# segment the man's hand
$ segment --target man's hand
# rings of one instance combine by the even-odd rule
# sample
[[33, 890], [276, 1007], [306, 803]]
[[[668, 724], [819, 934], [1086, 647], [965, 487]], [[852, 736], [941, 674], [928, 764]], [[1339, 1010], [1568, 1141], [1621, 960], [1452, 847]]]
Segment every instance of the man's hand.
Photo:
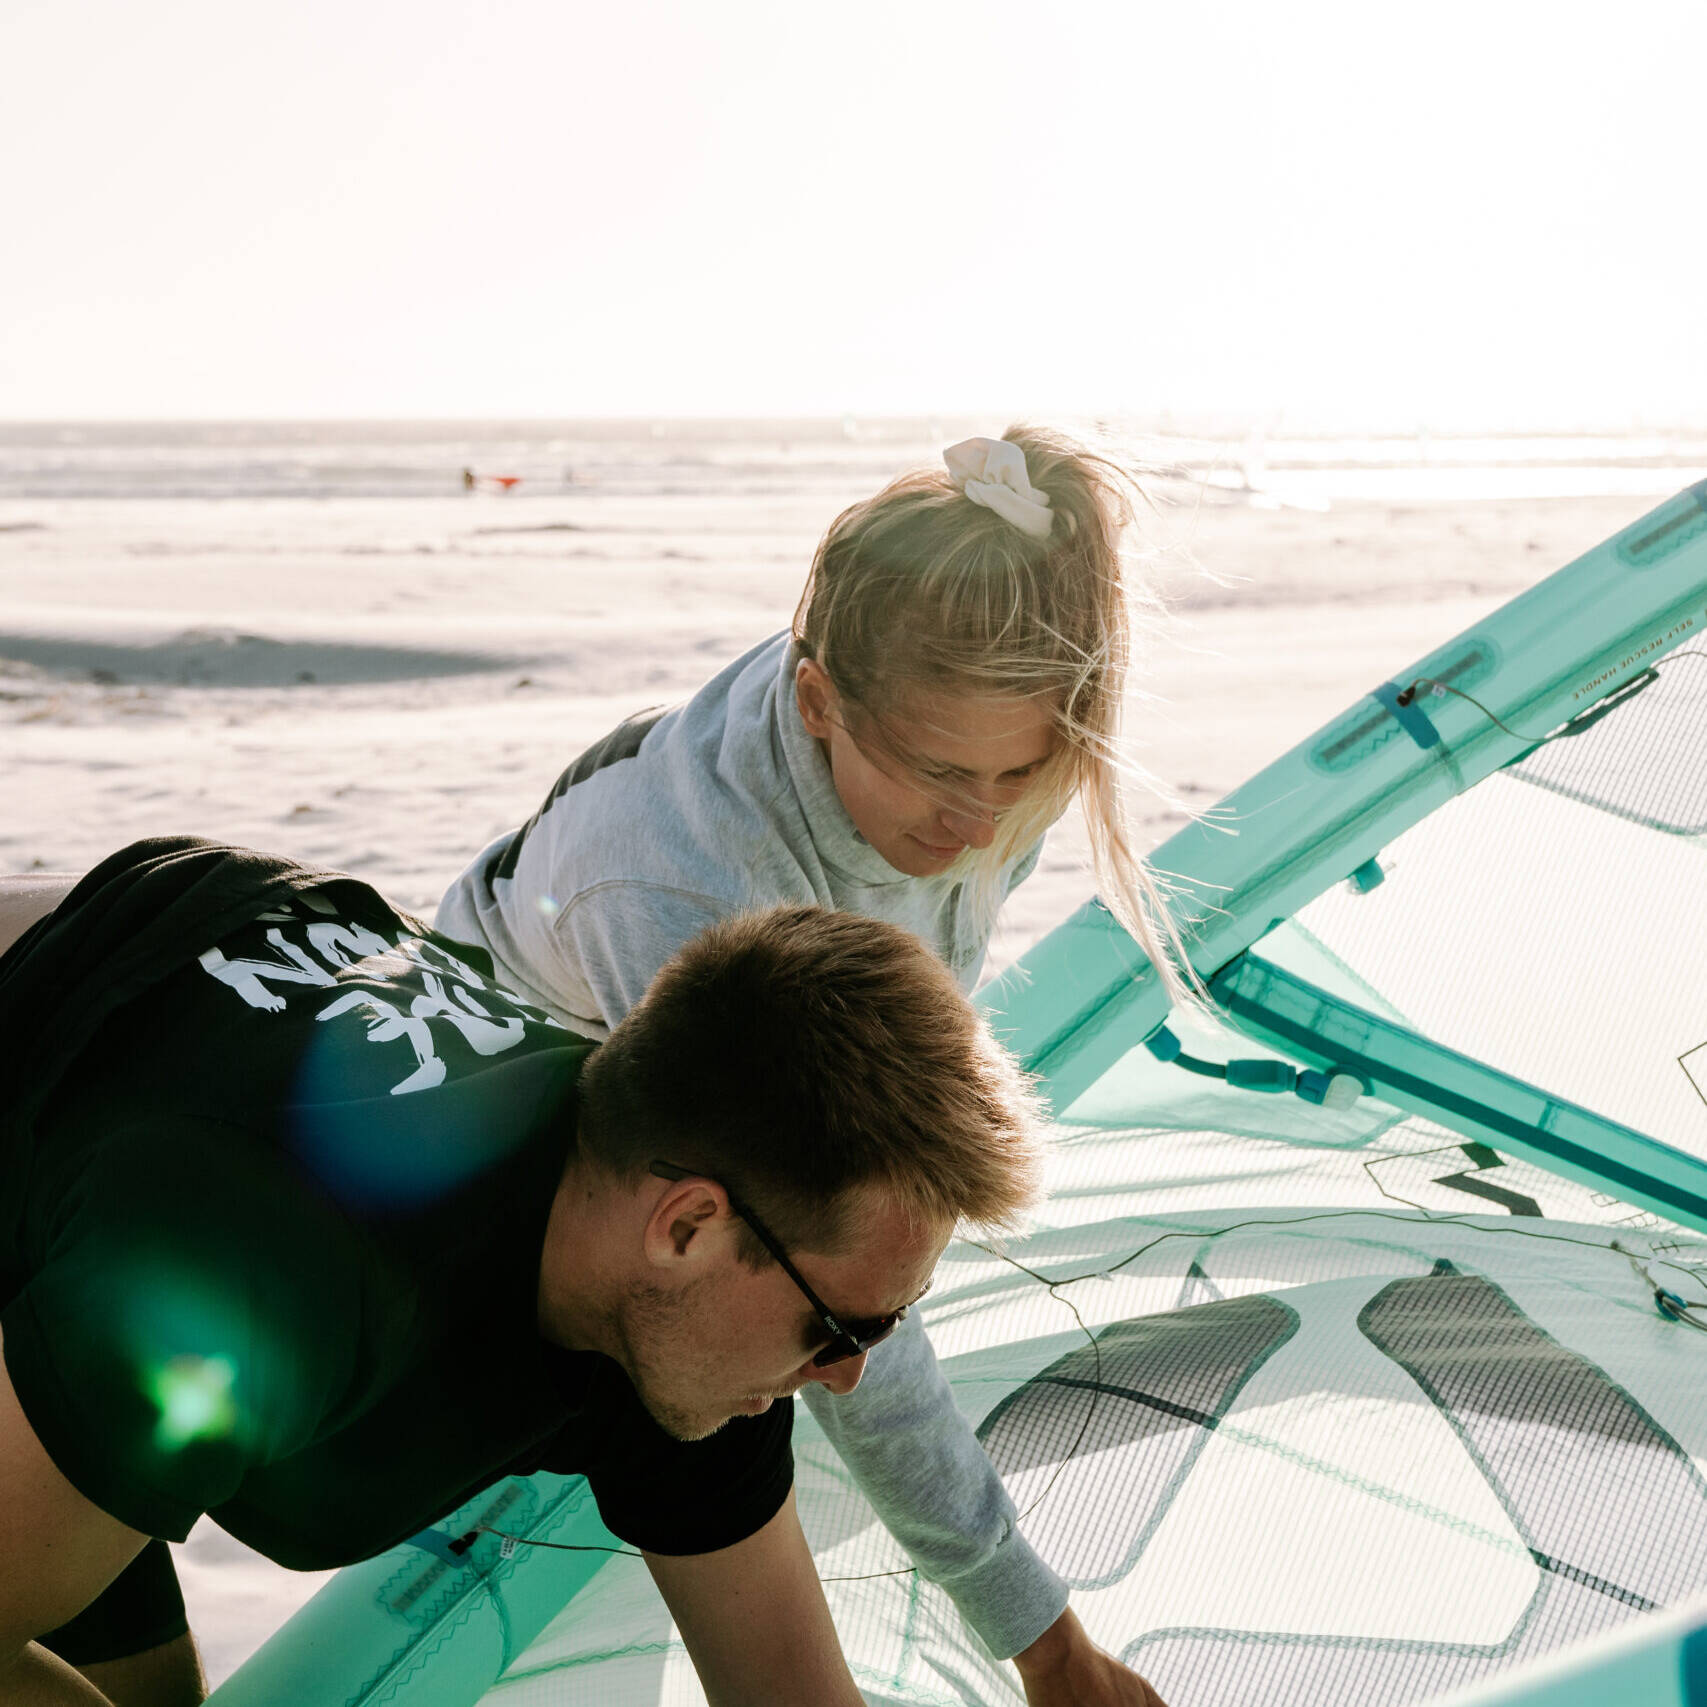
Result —
[[1166, 1707], [1159, 1696], [1144, 1679], [1095, 1646], [1070, 1608], [1039, 1638], [1013, 1658], [1022, 1680], [1029, 1707]]

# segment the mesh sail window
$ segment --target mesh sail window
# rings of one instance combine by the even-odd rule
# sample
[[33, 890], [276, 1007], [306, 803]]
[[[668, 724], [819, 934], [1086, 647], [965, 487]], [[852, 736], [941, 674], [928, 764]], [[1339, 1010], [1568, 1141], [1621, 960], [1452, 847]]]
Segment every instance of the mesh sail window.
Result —
[[[1111, 1178], [1073, 1230], [1043, 1229], [998, 1255], [969, 1244], [951, 1247], [925, 1315], [958, 1402], [1016, 1501], [1022, 1534], [1072, 1587], [1074, 1607], [1094, 1639], [1142, 1672], [1171, 1707], [1280, 1702], [1292, 1707], [1399, 1707], [1432, 1699], [1707, 1589], [1707, 1418], [1696, 1334], [1660, 1317], [1605, 1226], [1494, 1212], [1441, 1219], [1388, 1204], [1364, 1174], [1365, 1209], [1255, 1211], [1207, 1172], [1195, 1180], [1196, 1211], [1144, 1218], [1122, 1212], [1125, 1182]], [[947, 1595], [915, 1574], [804, 1411], [795, 1432], [799, 1509], [856, 1682], [875, 1707], [1013, 1702], [1014, 1681], [970, 1636]], [[693, 1707], [704, 1701], [685, 1650], [639, 1559], [613, 1556], [482, 1699], [512, 1707], [578, 1702]], [[1202, 1134], [1151, 1133], [1149, 1161], [1182, 1169], [1209, 1153]], [[1343, 1155], [1319, 1150], [1302, 1164], [1343, 1200], [1355, 1189]], [[1707, 1244], [1650, 1229], [1686, 1285]], [[1064, 1149], [1087, 1148], [1081, 1182], [1102, 1171], [1110, 1133], [1062, 1130]]]

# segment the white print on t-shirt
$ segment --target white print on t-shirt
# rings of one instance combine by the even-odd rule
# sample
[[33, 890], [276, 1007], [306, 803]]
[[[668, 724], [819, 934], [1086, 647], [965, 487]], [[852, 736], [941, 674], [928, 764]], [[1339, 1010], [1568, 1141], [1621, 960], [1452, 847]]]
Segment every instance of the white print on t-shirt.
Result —
[[207, 950], [198, 958], [205, 971], [236, 990], [250, 1006], [269, 1012], [283, 1012], [287, 1001], [264, 987], [263, 979], [284, 983], [322, 987], [333, 986], [336, 981], [332, 974], [314, 963], [304, 951], [287, 941], [275, 926], [267, 931], [267, 942], [286, 956], [289, 963], [251, 959], [229, 960], [217, 946]]
[[475, 1052], [482, 1056], [496, 1055], [520, 1041], [525, 1030], [520, 1017], [496, 1018], [482, 1009], [467, 989], [453, 984], [449, 988], [430, 971], [423, 971], [422, 978], [425, 993], [412, 1000], [410, 1013], [419, 1018], [443, 1017], [457, 1029]]
[[367, 959], [388, 954], [390, 946], [381, 936], [359, 925], [316, 921], [307, 925], [308, 940], [322, 959], [337, 967], [347, 968]]
[[[364, 1015], [369, 1043], [407, 1042], [415, 1056], [415, 1070], [392, 1087], [392, 1096], [433, 1088], [445, 1082], [447, 1067], [434, 1048], [433, 1019], [451, 1024], [476, 1055], [495, 1056], [523, 1041], [526, 1020], [564, 1030], [558, 1020], [504, 988], [488, 982], [472, 967], [437, 943], [402, 933], [392, 943], [360, 924], [317, 920], [298, 927], [307, 938], [308, 949], [292, 942], [276, 924], [266, 931], [266, 941], [281, 959], [229, 958], [216, 946], [198, 957], [203, 969], [261, 1012], [284, 1012], [289, 998], [269, 985], [336, 988], [338, 970], [392, 980], [417, 968], [422, 988], [404, 1012], [395, 1002], [364, 990], [349, 990], [326, 1005], [315, 1016], [321, 1023], [353, 1013]], [[513, 1011], [502, 1015], [489, 1012], [476, 995], [476, 991]]]
[[416, 1071], [392, 1087], [392, 1096], [433, 1088], [442, 1083], [446, 1075], [445, 1063], [434, 1053], [430, 1027], [424, 1019], [400, 1013], [391, 1003], [363, 991], [351, 991], [326, 1007], [316, 1017], [321, 1022], [348, 1012], [359, 1012], [367, 1015], [367, 1041], [379, 1043], [405, 1038], [413, 1048], [417, 1062]]

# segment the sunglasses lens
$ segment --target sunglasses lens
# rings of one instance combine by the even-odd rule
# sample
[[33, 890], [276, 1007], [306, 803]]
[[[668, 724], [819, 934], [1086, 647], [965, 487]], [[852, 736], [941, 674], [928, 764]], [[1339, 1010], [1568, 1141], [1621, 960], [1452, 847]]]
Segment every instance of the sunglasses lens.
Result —
[[862, 1354], [889, 1337], [894, 1332], [903, 1316], [899, 1315], [882, 1322], [858, 1326], [862, 1331], [847, 1334], [844, 1338], [833, 1341], [815, 1356], [814, 1366], [828, 1367]]

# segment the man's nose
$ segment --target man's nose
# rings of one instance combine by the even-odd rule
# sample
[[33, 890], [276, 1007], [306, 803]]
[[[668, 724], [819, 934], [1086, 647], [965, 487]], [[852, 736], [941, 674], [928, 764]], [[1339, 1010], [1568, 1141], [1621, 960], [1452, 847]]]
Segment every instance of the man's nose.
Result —
[[852, 1392], [857, 1386], [864, 1372], [867, 1353], [826, 1366], [809, 1365], [809, 1379], [820, 1383], [833, 1393], [840, 1395]]

